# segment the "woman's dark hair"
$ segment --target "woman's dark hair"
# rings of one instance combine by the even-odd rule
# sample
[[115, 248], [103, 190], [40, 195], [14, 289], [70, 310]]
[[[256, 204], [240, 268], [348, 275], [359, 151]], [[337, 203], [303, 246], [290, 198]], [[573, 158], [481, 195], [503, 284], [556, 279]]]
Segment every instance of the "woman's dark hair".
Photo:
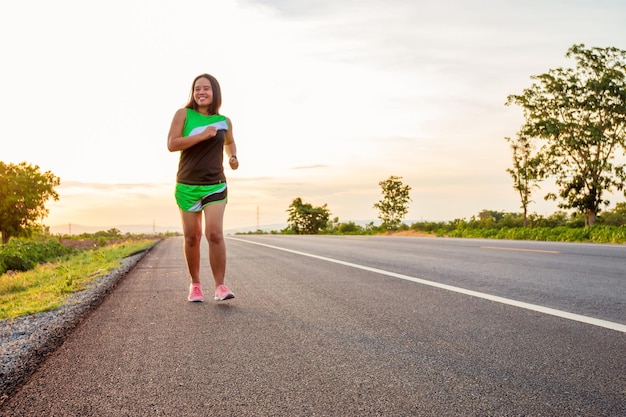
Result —
[[190, 95], [188, 103], [184, 107], [198, 111], [198, 106], [193, 96], [194, 94], [194, 89], [196, 81], [201, 78], [205, 78], [209, 80], [211, 84], [213, 95], [212, 101], [208, 109], [208, 114], [218, 114], [222, 103], [221, 90], [220, 86], [216, 78], [209, 74], [205, 73], [197, 76], [192, 83]]

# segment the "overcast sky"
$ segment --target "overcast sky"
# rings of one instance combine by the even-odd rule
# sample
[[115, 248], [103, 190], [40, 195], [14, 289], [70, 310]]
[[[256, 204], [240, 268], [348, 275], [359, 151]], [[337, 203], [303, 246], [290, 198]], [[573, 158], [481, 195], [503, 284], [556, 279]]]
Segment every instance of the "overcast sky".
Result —
[[[342, 221], [378, 220], [373, 204], [382, 198], [379, 183], [394, 174], [412, 188], [408, 221], [443, 221], [474, 216], [484, 209], [519, 212], [520, 202], [506, 169], [511, 166], [511, 151], [504, 137], [515, 137], [523, 121], [521, 108], [505, 105], [507, 96], [531, 86], [531, 76], [575, 64], [564, 56], [573, 44], [626, 49], [626, 2], [619, 0], [437, 1], [407, 0], [305, 0], [103, 1], [36, 0], [24, 2], [3, 2], [0, 7], [2, 143], [0, 161], [30, 163], [61, 177], [60, 201], [51, 203], [46, 225], [77, 224], [107, 228], [130, 224], [152, 224], [179, 227], [180, 221], [173, 194], [178, 155], [166, 149], [167, 132], [175, 111], [186, 103], [194, 76], [208, 71], [220, 81], [223, 95], [222, 113], [231, 118], [241, 167], [236, 172], [226, 168], [230, 193], [225, 220], [226, 229], [286, 222], [288, 205], [297, 197], [315, 206], [327, 204], [332, 216]], [[546, 216], [557, 210], [556, 203], [545, 203], [541, 196], [551, 188], [548, 183], [538, 193], [530, 210]], [[610, 207], [625, 199], [617, 195]]]

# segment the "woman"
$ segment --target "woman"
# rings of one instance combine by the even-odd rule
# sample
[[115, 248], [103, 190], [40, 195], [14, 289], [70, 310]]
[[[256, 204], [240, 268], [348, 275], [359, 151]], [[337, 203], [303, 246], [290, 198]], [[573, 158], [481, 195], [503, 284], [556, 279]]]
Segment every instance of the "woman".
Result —
[[227, 187], [223, 164], [223, 156], [226, 151], [231, 169], [235, 170], [239, 167], [231, 120], [219, 114], [221, 103], [221, 91], [218, 81], [210, 74], [201, 74], [194, 79], [189, 100], [185, 107], [178, 110], [173, 117], [168, 137], [168, 148], [171, 152], [180, 151], [175, 197], [180, 210], [184, 237], [184, 253], [191, 278], [188, 300], [194, 302], [204, 301], [200, 278], [200, 245], [203, 233], [202, 228], [202, 214], [205, 219], [205, 234], [209, 244], [209, 260], [215, 286], [215, 300], [219, 301], [234, 298], [234, 293], [224, 284], [226, 264], [226, 249], [223, 233], [223, 220], [227, 197]]

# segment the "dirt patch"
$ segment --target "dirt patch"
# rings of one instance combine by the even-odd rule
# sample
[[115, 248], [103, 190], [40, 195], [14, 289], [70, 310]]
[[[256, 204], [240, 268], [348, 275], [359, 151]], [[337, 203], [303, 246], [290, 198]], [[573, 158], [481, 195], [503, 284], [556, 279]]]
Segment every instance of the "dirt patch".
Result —
[[79, 249], [83, 249], [92, 248], [97, 246], [97, 241], [92, 239], [83, 239], [79, 240], [69, 239], [63, 239], [65, 240], [61, 240], [61, 244], [65, 245], [63, 246], [71, 247]]

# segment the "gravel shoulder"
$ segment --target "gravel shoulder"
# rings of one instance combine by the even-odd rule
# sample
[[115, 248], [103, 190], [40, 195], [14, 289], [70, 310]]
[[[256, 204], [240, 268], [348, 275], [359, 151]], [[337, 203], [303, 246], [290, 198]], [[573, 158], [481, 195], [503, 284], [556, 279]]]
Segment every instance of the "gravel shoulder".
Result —
[[15, 390], [28, 379], [49, 354], [62, 344], [68, 334], [92, 311], [100, 304], [107, 294], [111, 292], [120, 281], [154, 245], [147, 249], [126, 258], [120, 267], [99, 278], [86, 289], [71, 296], [66, 304], [57, 309], [51, 311], [0, 321], [0, 404], [7, 400]]

